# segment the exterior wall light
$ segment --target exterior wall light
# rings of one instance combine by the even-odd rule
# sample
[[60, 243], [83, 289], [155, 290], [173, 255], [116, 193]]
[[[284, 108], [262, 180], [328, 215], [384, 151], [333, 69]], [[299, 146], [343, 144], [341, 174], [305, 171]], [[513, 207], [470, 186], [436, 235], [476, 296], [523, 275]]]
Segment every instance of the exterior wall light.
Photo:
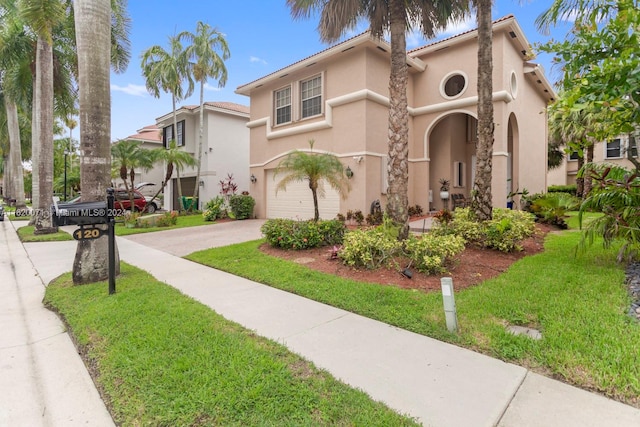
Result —
[[257, 181], [257, 179], [255, 175], [253, 174], [251, 174], [250, 179], [250, 180], [252, 183], [256, 183]]
[[354, 172], [351, 170], [349, 166], [346, 167], [345, 173], [348, 179], [350, 179], [354, 176]]

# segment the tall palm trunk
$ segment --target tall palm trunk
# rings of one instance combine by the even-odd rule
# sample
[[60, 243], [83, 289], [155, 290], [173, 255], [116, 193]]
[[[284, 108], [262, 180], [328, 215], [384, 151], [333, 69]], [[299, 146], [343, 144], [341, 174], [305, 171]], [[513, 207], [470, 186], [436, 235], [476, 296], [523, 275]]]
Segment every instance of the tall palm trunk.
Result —
[[476, 0], [478, 27], [478, 140], [476, 150], [476, 171], [472, 203], [472, 209], [479, 221], [491, 220], [492, 216], [492, 194], [491, 190], [492, 172], [492, 163], [494, 136], [493, 104], [492, 95], [493, 88], [492, 83], [492, 41], [491, 0]]
[[5, 97], [5, 106], [7, 115], [7, 119], [10, 147], [9, 160], [9, 164], [6, 170], [10, 171], [10, 175], [11, 179], [9, 183], [11, 187], [11, 197], [16, 200], [15, 205], [19, 209], [25, 207], [24, 186], [21, 149], [20, 140], [20, 132], [18, 118], [18, 112], [16, 104]]
[[48, 213], [52, 203], [53, 191], [53, 103], [54, 96], [53, 87], [53, 53], [52, 46], [44, 37], [40, 36], [37, 41], [36, 66], [36, 102], [34, 109], [37, 119], [39, 158], [33, 168], [38, 168], [38, 197], [35, 201], [35, 234], [45, 234], [56, 232], [57, 228], [52, 225], [51, 217]]
[[[110, 184], [110, 165], [111, 161], [110, 150], [110, 58], [111, 36], [111, 15], [110, 2], [102, 0], [75, 0], [74, 7], [78, 57], [79, 87], [79, 109], [81, 160], [80, 167], [83, 201], [104, 201], [106, 197], [106, 190]], [[89, 283], [108, 279], [108, 237], [104, 236], [97, 239], [78, 242], [73, 268], [73, 281], [77, 284]], [[119, 262], [116, 258], [116, 275], [119, 270]]]
[[389, 112], [388, 147], [389, 158], [388, 171], [388, 188], [387, 212], [393, 221], [402, 226], [398, 238], [402, 240], [407, 238], [409, 229], [408, 222], [408, 106], [406, 90], [408, 79], [408, 69], [406, 63], [406, 44], [405, 33], [406, 29], [405, 2], [401, 0], [389, 0], [391, 50], [391, 60], [389, 90], [390, 107]]
[[[199, 123], [199, 130], [198, 151], [196, 177], [195, 181], [195, 185], [193, 193], [194, 201], [199, 197], [199, 187], [201, 168], [202, 159], [203, 139], [204, 117], [204, 80], [201, 80], [200, 85], [200, 100]], [[192, 203], [190, 210], [194, 210], [194, 204]]]
[[[584, 178], [580, 176], [579, 175], [576, 179], [576, 196], [583, 199], [587, 196], [586, 195], [584, 191]], [[585, 160], [584, 155], [578, 157], [578, 170], [582, 169], [585, 163]]]
[[[176, 96], [172, 94], [173, 118], [173, 133], [172, 138], [176, 141], [176, 145], [179, 143], [177, 133], [178, 135], [177, 125], [176, 102]], [[176, 183], [178, 195], [178, 199], [179, 211], [183, 211], [184, 209], [182, 189], [181, 183], [180, 172], [180, 168], [176, 168], [177, 170], [177, 176]]]
[[[40, 162], [40, 148], [39, 143], [40, 137], [40, 133], [38, 117], [38, 109], [36, 108], [37, 102], [36, 100], [39, 95], [39, 88], [34, 79], [32, 102], [33, 107], [32, 110], [32, 148], [31, 153], [32, 175], [32, 183], [31, 198], [32, 206], [36, 207], [39, 196], [39, 170], [37, 166]], [[33, 216], [29, 224], [30, 225], [35, 225], [35, 216]]]
[[[585, 174], [583, 185], [583, 198], [586, 198], [589, 194], [592, 188], [592, 178], [590, 174]], [[594, 155], [594, 143], [589, 143], [586, 150], [586, 163], [592, 163]]]

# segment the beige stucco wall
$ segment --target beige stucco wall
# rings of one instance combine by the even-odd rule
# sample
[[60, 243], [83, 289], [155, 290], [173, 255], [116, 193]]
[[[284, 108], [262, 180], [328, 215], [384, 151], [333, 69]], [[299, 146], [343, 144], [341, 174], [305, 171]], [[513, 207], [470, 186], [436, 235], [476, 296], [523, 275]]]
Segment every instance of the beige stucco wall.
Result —
[[[354, 173], [351, 194], [341, 203], [340, 212], [359, 209], [367, 214], [372, 201], [379, 199], [385, 205], [384, 186], [386, 176], [389, 57], [374, 46], [364, 43], [352, 49], [321, 58], [311, 66], [281, 70], [282, 77], [268, 80], [260, 87], [251, 89], [250, 150], [251, 173], [259, 179], [251, 191], [256, 199], [256, 213], [260, 218], [266, 215], [264, 179], [267, 171], [275, 168], [288, 152], [295, 149], [308, 149], [308, 139], [315, 139], [314, 150], [336, 154]], [[451, 191], [470, 196], [475, 145], [467, 136], [467, 117], [477, 118], [477, 43], [474, 37], [441, 50], [426, 52], [417, 58], [427, 64], [424, 72], [411, 68], [408, 91], [410, 113], [409, 142], [409, 205], [419, 204], [425, 209], [442, 207], [438, 180], [443, 177], [452, 181]], [[522, 54], [504, 32], [494, 35], [494, 94], [501, 96], [494, 104], [496, 127], [495, 132], [492, 193], [495, 206], [506, 206], [508, 189], [507, 184], [508, 162], [514, 165], [513, 187], [536, 192], [546, 189], [546, 132], [545, 99], [524, 72], [524, 62]], [[296, 120], [295, 94], [299, 82], [315, 75], [323, 75], [323, 115], [303, 120]], [[293, 123], [273, 127], [273, 91], [290, 84], [294, 87]], [[444, 96], [441, 91], [443, 80], [454, 71], [466, 77], [467, 85], [463, 93], [455, 97]], [[464, 181], [460, 187], [453, 188], [453, 162], [464, 162]], [[512, 92], [512, 74], [517, 84], [517, 93]], [[433, 195], [433, 203], [429, 204], [429, 189]]]

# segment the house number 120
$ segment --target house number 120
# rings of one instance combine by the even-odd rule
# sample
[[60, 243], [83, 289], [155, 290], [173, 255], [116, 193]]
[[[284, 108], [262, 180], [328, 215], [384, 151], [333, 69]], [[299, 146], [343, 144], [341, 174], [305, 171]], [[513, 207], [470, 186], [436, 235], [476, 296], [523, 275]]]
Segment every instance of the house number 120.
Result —
[[96, 239], [104, 234], [104, 230], [97, 228], [80, 228], [73, 231], [73, 236], [75, 240], [85, 240]]

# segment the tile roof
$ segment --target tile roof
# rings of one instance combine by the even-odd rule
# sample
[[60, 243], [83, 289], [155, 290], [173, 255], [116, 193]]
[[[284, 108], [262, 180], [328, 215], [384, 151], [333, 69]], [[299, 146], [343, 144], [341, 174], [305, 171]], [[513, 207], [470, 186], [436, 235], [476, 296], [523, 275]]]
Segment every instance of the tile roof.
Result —
[[[204, 102], [205, 108], [208, 106], [221, 109], [237, 112], [248, 114], [250, 113], [250, 108], [247, 106], [231, 102]], [[192, 111], [198, 109], [200, 105], [184, 105], [179, 107], [176, 111], [180, 112], [179, 111], [184, 109]]]
[[[463, 36], [477, 31], [477, 27], [472, 29], [468, 30], [440, 40], [409, 50], [407, 54], [410, 54], [420, 50], [450, 41], [459, 38]], [[507, 20], [516, 18], [513, 14], [509, 14], [492, 22], [492, 26], [501, 22], [507, 21]]]
[[149, 125], [145, 126], [141, 129], [138, 130], [136, 134], [128, 136], [126, 139], [141, 140], [156, 142], [161, 142], [161, 132], [157, 125], [153, 124], [154, 125]]
[[250, 112], [250, 107], [243, 105], [231, 102], [205, 102], [205, 105], [210, 106], [217, 108], [249, 114]]
[[259, 80], [266, 79], [281, 72], [286, 69], [292, 67], [309, 59], [320, 55], [332, 49], [336, 49], [336, 48], [362, 36], [371, 32], [367, 30], [350, 38], [338, 43], [334, 45], [331, 45], [326, 48], [311, 55], [301, 59], [277, 70], [245, 84], [238, 86], [237, 90], [241, 90], [243, 88], [251, 85]]

